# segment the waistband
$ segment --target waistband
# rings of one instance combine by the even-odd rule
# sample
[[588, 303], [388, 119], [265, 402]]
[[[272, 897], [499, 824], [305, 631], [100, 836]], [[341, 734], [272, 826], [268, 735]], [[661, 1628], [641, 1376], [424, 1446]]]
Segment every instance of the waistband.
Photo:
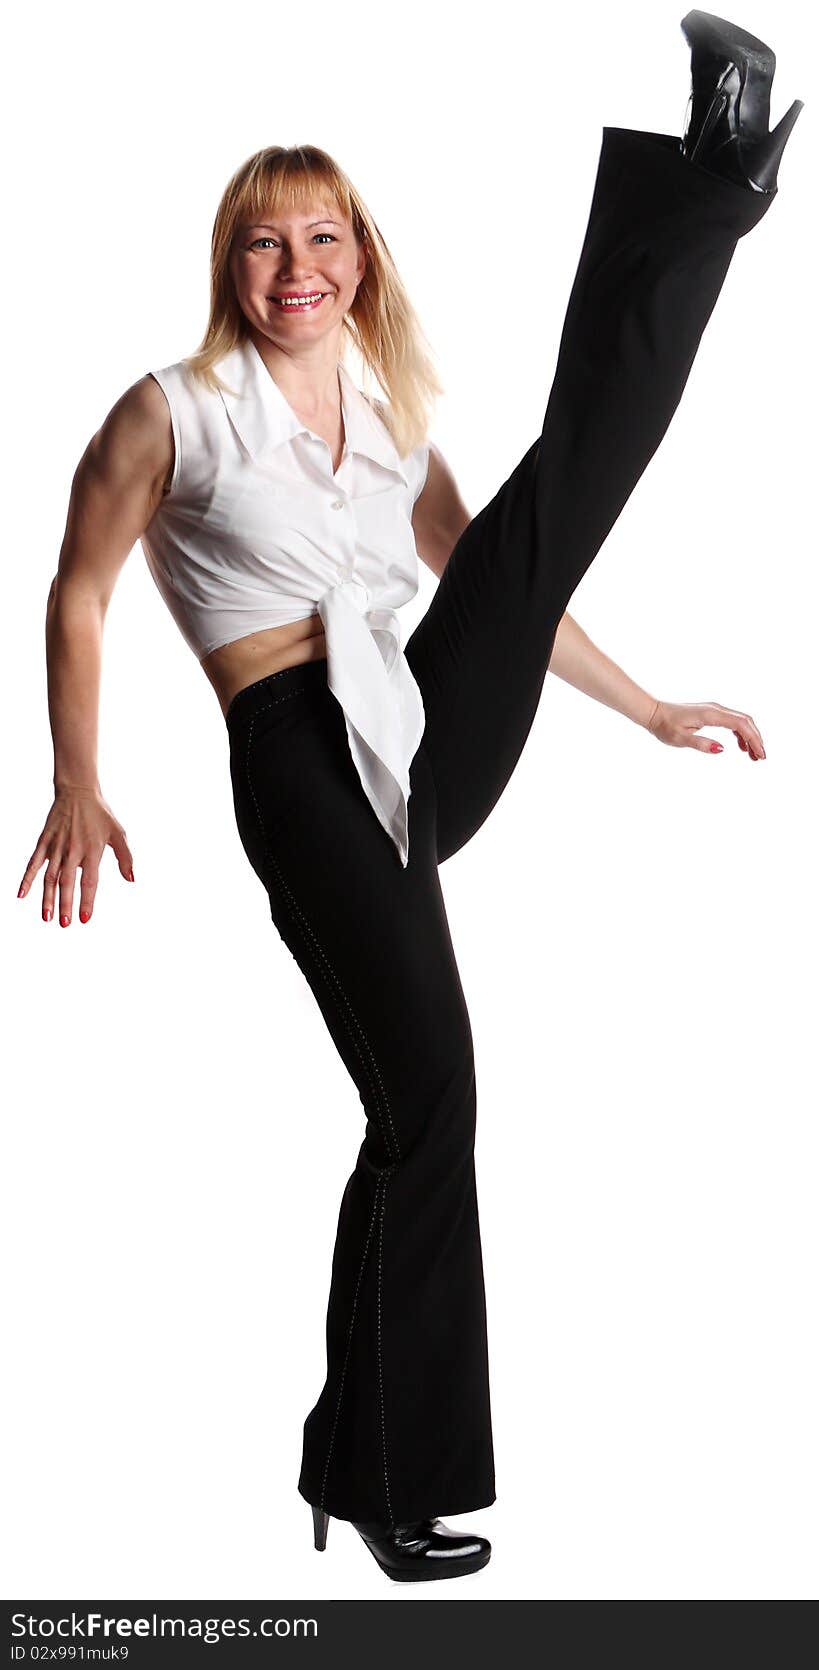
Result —
[[225, 722], [229, 732], [248, 721], [274, 701], [301, 693], [328, 691], [327, 673], [328, 669], [325, 656], [282, 669], [266, 676], [243, 688], [232, 697], [225, 715]]

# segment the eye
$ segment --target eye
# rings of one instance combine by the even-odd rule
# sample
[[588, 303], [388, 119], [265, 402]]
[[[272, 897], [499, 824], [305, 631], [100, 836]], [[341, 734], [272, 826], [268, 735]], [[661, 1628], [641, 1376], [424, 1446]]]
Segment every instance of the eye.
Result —
[[[275, 240], [267, 236], [262, 236], [252, 242], [249, 248], [253, 249], [262, 244], [274, 244]], [[318, 238], [323, 238], [329, 241], [338, 241], [333, 235], [320, 233], [315, 235], [313, 242]]]

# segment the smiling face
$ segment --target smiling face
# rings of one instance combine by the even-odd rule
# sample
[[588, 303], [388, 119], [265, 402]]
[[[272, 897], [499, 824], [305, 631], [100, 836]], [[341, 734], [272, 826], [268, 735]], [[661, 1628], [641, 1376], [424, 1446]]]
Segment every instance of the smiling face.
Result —
[[296, 344], [312, 342], [331, 336], [334, 340], [332, 352], [337, 353], [344, 316], [351, 306], [366, 265], [366, 253], [336, 204], [319, 201], [298, 210], [284, 208], [274, 213], [262, 213], [260, 222], [244, 223], [237, 231], [231, 256], [231, 271], [239, 303], [249, 323], [275, 344], [290, 353]]

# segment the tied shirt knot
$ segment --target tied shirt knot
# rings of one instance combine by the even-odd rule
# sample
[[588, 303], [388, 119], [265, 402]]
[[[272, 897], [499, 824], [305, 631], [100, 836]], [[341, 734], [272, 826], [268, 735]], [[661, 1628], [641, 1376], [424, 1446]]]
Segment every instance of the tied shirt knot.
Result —
[[384, 604], [370, 608], [370, 590], [359, 580], [349, 577], [329, 587], [317, 601], [325, 636], [329, 687], [344, 712], [350, 750], [366, 796], [380, 822], [395, 844], [403, 867], [408, 863], [408, 813], [410, 766], [423, 732], [425, 719], [421, 692], [402, 650], [397, 612]]

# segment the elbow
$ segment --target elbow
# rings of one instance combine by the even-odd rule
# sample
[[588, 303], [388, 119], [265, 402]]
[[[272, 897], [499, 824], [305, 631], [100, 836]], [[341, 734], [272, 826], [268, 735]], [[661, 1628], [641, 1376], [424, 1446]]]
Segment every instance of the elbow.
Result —
[[90, 621], [94, 630], [103, 630], [108, 600], [95, 593], [90, 594], [70, 579], [57, 573], [51, 583], [46, 606], [45, 625], [47, 633], [70, 634], [77, 630], [85, 631]]

